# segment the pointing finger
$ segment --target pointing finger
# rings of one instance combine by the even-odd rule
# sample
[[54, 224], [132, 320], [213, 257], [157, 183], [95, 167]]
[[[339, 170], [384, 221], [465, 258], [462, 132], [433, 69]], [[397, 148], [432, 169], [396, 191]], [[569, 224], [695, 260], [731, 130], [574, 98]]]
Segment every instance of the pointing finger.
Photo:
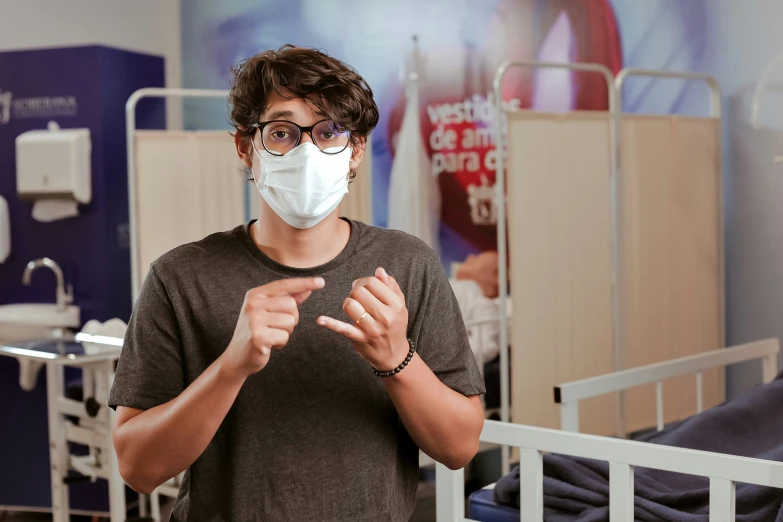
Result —
[[267, 297], [273, 297], [300, 294], [323, 288], [325, 285], [324, 279], [319, 277], [314, 278], [289, 278], [277, 280], [252, 290]]
[[312, 293], [312, 290], [306, 291], [298, 293], [292, 294], [292, 296], [296, 301], [297, 305], [298, 305], [302, 304]]

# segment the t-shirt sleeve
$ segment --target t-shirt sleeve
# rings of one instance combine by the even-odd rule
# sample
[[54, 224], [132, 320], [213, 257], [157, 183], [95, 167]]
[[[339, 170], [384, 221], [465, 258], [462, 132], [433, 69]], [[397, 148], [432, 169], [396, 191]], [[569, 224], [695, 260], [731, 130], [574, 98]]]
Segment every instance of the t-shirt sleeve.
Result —
[[146, 410], [167, 402], [177, 397], [184, 389], [184, 370], [182, 349], [177, 319], [168, 293], [153, 264], [142, 286], [129, 323], [109, 399], [109, 406], [113, 408], [120, 406]]
[[422, 298], [414, 325], [416, 348], [421, 358], [442, 382], [450, 388], [467, 396], [485, 394], [485, 385], [471, 348], [459, 305], [445, 272], [434, 253], [427, 264]]

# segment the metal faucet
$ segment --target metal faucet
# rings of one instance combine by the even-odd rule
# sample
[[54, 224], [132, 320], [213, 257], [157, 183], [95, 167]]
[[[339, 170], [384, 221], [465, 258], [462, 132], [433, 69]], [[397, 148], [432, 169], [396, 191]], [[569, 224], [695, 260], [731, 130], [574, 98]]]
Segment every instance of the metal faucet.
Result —
[[23, 274], [22, 283], [26, 286], [30, 285], [32, 273], [37, 269], [43, 267], [51, 269], [55, 274], [57, 282], [56, 299], [58, 309], [63, 310], [73, 302], [73, 292], [72, 285], [68, 285], [66, 291], [63, 274], [59, 265], [51, 259], [47, 257], [30, 261], [27, 265]]

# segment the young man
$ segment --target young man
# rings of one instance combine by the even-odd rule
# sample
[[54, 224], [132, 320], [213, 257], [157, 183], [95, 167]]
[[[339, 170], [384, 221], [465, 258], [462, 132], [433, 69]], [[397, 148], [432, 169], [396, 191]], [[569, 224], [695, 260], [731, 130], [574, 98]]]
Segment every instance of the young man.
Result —
[[178, 521], [405, 521], [412, 515], [418, 478], [418, 449], [453, 469], [466, 465], [476, 453], [484, 416], [478, 395], [485, 392], [453, 294], [436, 254], [414, 237], [339, 218], [336, 209], [362, 156], [366, 137], [379, 120], [368, 84], [350, 67], [315, 50], [287, 47], [257, 55], [236, 67], [231, 99], [237, 151], [251, 172], [261, 195], [259, 220], [175, 249], [152, 264], [131, 319], [110, 400], [118, 415], [113, 437], [123, 478], [136, 490], [146, 494], [171, 477], [188, 470], [171, 518]]

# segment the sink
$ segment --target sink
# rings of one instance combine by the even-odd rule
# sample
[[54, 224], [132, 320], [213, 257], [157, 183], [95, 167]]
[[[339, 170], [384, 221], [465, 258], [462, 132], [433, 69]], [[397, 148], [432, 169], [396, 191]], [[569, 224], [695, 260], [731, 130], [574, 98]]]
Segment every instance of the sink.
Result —
[[79, 307], [71, 305], [59, 310], [57, 304], [39, 303], [34, 304], [22, 304], [0, 305], [0, 323], [14, 323], [48, 327], [51, 328], [77, 328], [80, 324], [80, 312]]
[[[42, 340], [63, 337], [64, 329], [80, 327], [80, 307], [70, 305], [60, 309], [56, 304], [40, 303], [22, 304], [0, 305], [0, 343], [18, 343], [28, 341]], [[34, 389], [42, 363], [20, 358], [20, 378], [19, 383], [22, 389], [28, 391]]]
[[18, 342], [32, 340], [38, 340], [61, 336], [62, 329], [80, 327], [80, 307], [70, 305], [60, 310], [56, 304], [44, 303], [32, 303], [30, 304], [20, 304], [0, 305], [0, 342]]

